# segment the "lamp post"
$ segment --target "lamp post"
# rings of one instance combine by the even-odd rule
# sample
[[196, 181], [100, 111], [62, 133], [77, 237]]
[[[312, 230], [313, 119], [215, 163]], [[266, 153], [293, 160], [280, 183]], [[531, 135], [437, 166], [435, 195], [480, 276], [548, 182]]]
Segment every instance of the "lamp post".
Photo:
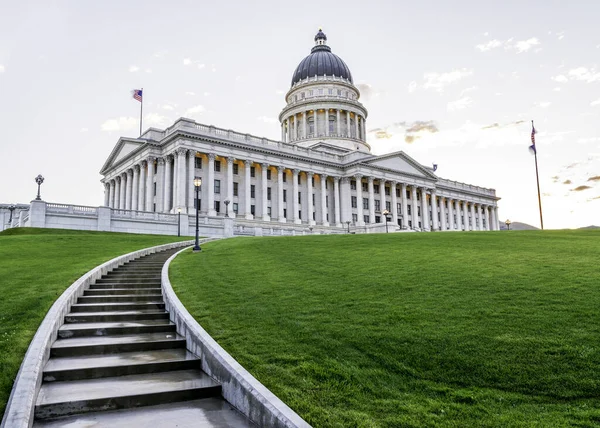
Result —
[[228, 205], [230, 204], [230, 200], [228, 199], [227, 198], [224, 202], [224, 203], [226, 207], [226, 212], [225, 217], [229, 217], [228, 210]]
[[177, 235], [179, 238], [180, 234], [180, 220], [181, 208], [179, 208], [177, 209], [178, 213], [178, 233]]
[[196, 191], [196, 220], [195, 241], [195, 245], [193, 249], [193, 252], [197, 252], [201, 251], [201, 249], [199, 245], [199, 212], [198, 208], [199, 194], [199, 190], [202, 183], [202, 179], [199, 177], [195, 177], [193, 183], [194, 184]]
[[347, 232], [349, 235], [350, 231], [350, 225], [351, 221], [347, 220], [349, 221], [346, 221], [347, 225]]
[[17, 208], [16, 207], [15, 205], [10, 205], [8, 208], [10, 212], [9, 222], [8, 223], [12, 226], [13, 211]]
[[389, 211], [387, 209], [382, 212], [383, 216], [384, 214], [385, 219], [386, 233], [388, 233], [388, 219]]
[[41, 200], [40, 191], [40, 187], [43, 182], [44, 182], [44, 178], [40, 173], [36, 178], [35, 176], [35, 181], [38, 185], [38, 189], [37, 196], [35, 200]]
[[508, 230], [510, 230], [510, 225], [512, 224], [511, 220], [507, 219], [505, 222], [506, 225]]

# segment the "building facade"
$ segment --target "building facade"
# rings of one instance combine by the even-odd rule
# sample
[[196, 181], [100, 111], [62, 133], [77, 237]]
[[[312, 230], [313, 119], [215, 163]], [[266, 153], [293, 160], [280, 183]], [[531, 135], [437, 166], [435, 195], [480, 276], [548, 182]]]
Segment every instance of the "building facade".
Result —
[[[350, 70], [343, 60], [331, 52], [325, 33], [319, 30], [310, 54], [300, 62], [292, 77], [291, 87], [286, 96], [286, 105], [280, 113], [281, 141], [276, 141], [206, 125], [182, 117], [165, 130], [151, 128], [138, 138], [120, 138], [101, 170], [105, 192], [104, 205], [113, 209], [143, 212], [195, 214], [196, 208], [204, 219], [228, 217], [248, 225], [273, 228], [285, 225], [303, 225], [332, 232], [352, 227], [361, 232], [380, 231], [387, 218], [392, 230], [444, 231], [459, 230], [498, 230], [497, 198], [494, 190], [443, 179], [435, 175], [433, 169], [421, 165], [402, 151], [375, 157], [366, 139], [367, 109], [359, 102], [360, 92], [354, 85]], [[196, 176], [203, 179], [197, 202], [193, 181]]]

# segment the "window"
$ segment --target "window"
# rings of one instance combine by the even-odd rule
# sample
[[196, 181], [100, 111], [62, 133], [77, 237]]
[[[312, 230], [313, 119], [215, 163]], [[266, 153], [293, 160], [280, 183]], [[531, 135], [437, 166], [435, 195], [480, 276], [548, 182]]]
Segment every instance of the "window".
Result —
[[375, 216], [375, 223], [381, 223], [381, 217], [379, 216]]
[[323, 90], [321, 87], [318, 91], [319, 96], [320, 95], [323, 95]]
[[402, 214], [402, 207], [400, 203], [397, 203], [397, 214], [400, 215]]
[[156, 196], [157, 187], [157, 183], [155, 181], [153, 184], [153, 195]]
[[239, 165], [237, 163], [233, 163], [233, 174], [238, 175], [239, 173]]
[[364, 215], [363, 218], [364, 223], [368, 224], [369, 223], [370, 223], [369, 219], [369, 215]]
[[239, 206], [238, 203], [233, 203], [232, 206], [233, 212], [237, 215], [239, 210]]
[[301, 184], [301, 176], [302, 175], [298, 174], [298, 179], [297, 177], [298, 184]]
[[214, 193], [216, 194], [220, 194], [220, 180], [214, 180]]
[[356, 223], [358, 220], [357, 214], [352, 214], [352, 219], [353, 223]]
[[283, 212], [284, 218], [288, 219], [287, 218], [287, 209], [284, 208]]
[[396, 196], [399, 197], [401, 196], [401, 190], [400, 188], [396, 188]]
[[331, 88], [328, 89], [328, 94], [331, 95], [333, 95], [333, 89]]
[[238, 196], [238, 184], [239, 183], [235, 182], [233, 184], [233, 196]]
[[311, 182], [313, 188], [315, 185], [315, 180], [314, 175], [312, 178], [311, 176]]
[[315, 196], [316, 196], [313, 192], [312, 197], [312, 203], [314, 207], [315, 204]]
[[411, 198], [411, 194], [409, 190], [407, 188], [406, 193], [406, 197], [409, 201]]
[[356, 190], [356, 182], [355, 180], [351, 180], [351, 190]]
[[300, 205], [301, 201], [301, 192], [298, 192], [298, 202]]
[[375, 184], [374, 187], [374, 192], [375, 194], [379, 194], [380, 192], [380, 186], [379, 184]]
[[367, 198], [363, 198], [363, 209], [369, 209], [369, 199]]
[[352, 196], [351, 198], [351, 202], [352, 208], [357, 208], [357, 198], [356, 196]]
[[362, 182], [362, 191], [366, 191], [364, 192], [368, 191], [368, 183], [364, 182]]
[[294, 102], [298, 101], [297, 100], [297, 95], [294, 95]]
[[301, 94], [301, 98], [304, 99], [305, 98], [305, 94], [303, 91]]
[[251, 185], [250, 194], [251, 198], [255, 198], [255, 185]]
[[282, 175], [283, 177], [283, 182], [287, 182], [287, 175], [285, 171], [284, 170]]
[[335, 133], [334, 128], [335, 130], [335, 119], [332, 117], [330, 117], [329, 122], [329, 132], [330, 134], [334, 134]]
[[251, 205], [251, 213], [254, 217], [255, 213], [255, 205]]
[[407, 207], [407, 215], [411, 215], [411, 207], [409, 204]]
[[271, 170], [269, 169], [267, 169], [267, 180], [271, 180]]
[[385, 209], [389, 211], [390, 213], [391, 211], [391, 203], [390, 201], [386, 201], [386, 205]]
[[313, 90], [309, 90], [309, 96], [313, 96], [314, 93]]
[[381, 211], [381, 207], [380, 200], [376, 200], [374, 201], [375, 203], [375, 210], [376, 212], [380, 212]]
[[309, 131], [309, 135], [313, 135], [315, 134], [314, 119], [315, 118], [310, 118], [308, 119]]
[[342, 90], [340, 89], [337, 90], [337, 95], [340, 96], [342, 95]]
[[195, 168], [198, 169], [202, 169], [202, 158], [199, 157], [195, 157]]
[[250, 168], [250, 173], [251, 177], [255, 177], [255, 168], [256, 167], [252, 166]]
[[269, 200], [270, 202], [271, 198], [271, 187], [268, 187], [267, 190], [267, 200]]
[[389, 187], [385, 187], [385, 194], [386, 196], [390, 196], [390, 189]]
[[221, 162], [219, 161], [215, 161], [214, 164], [214, 171], [219, 172], [221, 171]]
[[217, 213], [220, 213], [220, 201], [214, 201], [214, 208]]
[[417, 215], [420, 216], [421, 214], [421, 207], [419, 206], [417, 206]]
[[284, 189], [283, 192], [283, 202], [287, 202], [287, 190]]
[[417, 192], [417, 201], [420, 201], [421, 200], [420, 196], [420, 192]]
[[301, 211], [298, 211], [298, 219], [302, 219], [302, 215]]
[[348, 97], [348, 91], [345, 91], [344, 95], [347, 99]]
[[312, 216], [313, 220], [316, 220], [316, 213], [314, 212], [313, 211]]
[[325, 206], [328, 207], [328, 196], [326, 196], [325, 202]]
[[271, 207], [269, 207], [271, 206], [267, 207], [267, 215], [270, 216], [271, 216]]
[[412, 220], [409, 220], [408, 223], [409, 227], [412, 228]]
[[325, 180], [325, 188], [328, 189], [328, 182], [329, 181]]

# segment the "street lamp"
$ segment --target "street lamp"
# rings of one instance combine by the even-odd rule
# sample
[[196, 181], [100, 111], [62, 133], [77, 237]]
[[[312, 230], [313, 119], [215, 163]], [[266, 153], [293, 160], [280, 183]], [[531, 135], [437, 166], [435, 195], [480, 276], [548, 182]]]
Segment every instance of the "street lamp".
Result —
[[203, 180], [199, 177], [195, 177], [193, 181], [196, 191], [196, 222], [195, 241], [195, 245], [192, 252], [197, 252], [201, 251], [199, 244], [199, 208], [198, 210], [199, 202], [199, 190]]
[[230, 200], [228, 199], [227, 198], [224, 202], [224, 203], [226, 207], [226, 213], [225, 217], [229, 217], [228, 210], [228, 205], [230, 204]]
[[510, 230], [510, 225], [512, 224], [511, 220], [507, 219], [505, 222], [506, 225], [508, 230]]
[[349, 221], [346, 221], [347, 225], [347, 229], [348, 227], [347, 232], [349, 235], [350, 231], [350, 225], [351, 221], [347, 220]]
[[35, 176], [35, 181], [38, 185], [38, 189], [37, 196], [35, 200], [41, 200], [40, 193], [40, 187], [43, 182], [44, 182], [44, 178], [40, 173], [36, 178]]
[[14, 205], [10, 205], [8, 208], [10, 212], [9, 224], [12, 225], [13, 212], [16, 208], [16, 206]]
[[181, 208], [179, 208], [177, 209], [178, 213], [178, 235], [177, 235], [179, 238], [180, 234], [180, 220]]
[[388, 218], [389, 212], [387, 209], [382, 212], [385, 218], [386, 232], [387, 234], [388, 232]]

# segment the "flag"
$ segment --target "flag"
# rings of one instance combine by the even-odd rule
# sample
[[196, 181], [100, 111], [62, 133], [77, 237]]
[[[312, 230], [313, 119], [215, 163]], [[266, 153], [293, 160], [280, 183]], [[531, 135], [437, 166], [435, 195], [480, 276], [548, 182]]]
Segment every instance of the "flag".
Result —
[[438, 167], [438, 165], [437, 164], [433, 164], [433, 170], [435, 173]]
[[135, 89], [131, 91], [134, 99], [140, 102], [142, 102], [142, 90], [140, 89]]
[[535, 135], [537, 132], [533, 124], [533, 120], [532, 122], [532, 126], [531, 139], [532, 144], [529, 148], [532, 154], [536, 154], [537, 152], [535, 144]]

